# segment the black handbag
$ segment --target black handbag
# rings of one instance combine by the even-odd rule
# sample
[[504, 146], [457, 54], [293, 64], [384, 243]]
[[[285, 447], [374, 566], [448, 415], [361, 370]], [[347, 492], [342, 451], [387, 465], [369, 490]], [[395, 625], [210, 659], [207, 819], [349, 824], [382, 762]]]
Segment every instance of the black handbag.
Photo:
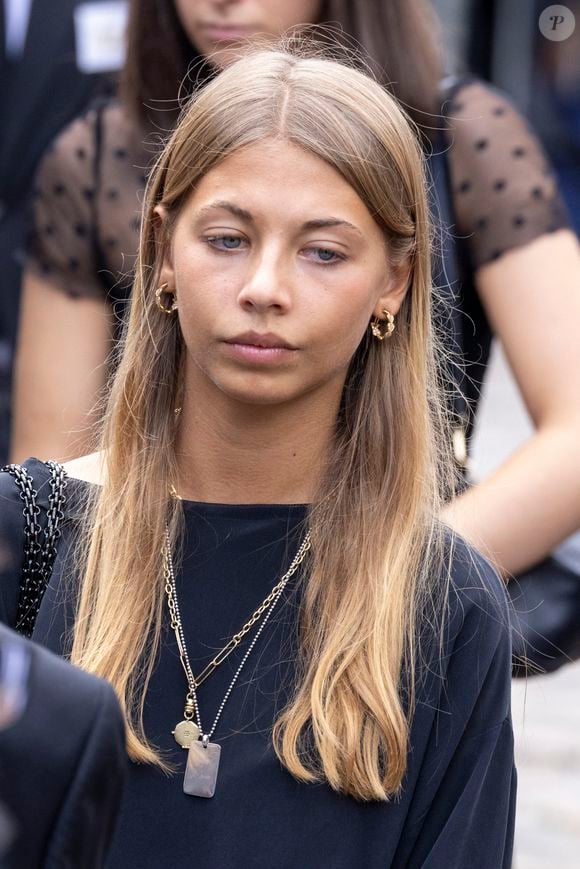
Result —
[[[506, 588], [511, 601], [512, 675], [517, 678], [552, 672], [580, 657], [580, 576], [557, 560], [553, 555], [521, 574], [510, 578]], [[469, 274], [463, 266], [465, 260], [458, 249], [462, 239], [452, 236], [455, 225], [447, 154], [448, 142], [442, 134], [435, 154], [430, 157], [434, 191], [436, 195], [435, 216], [444, 230], [440, 247], [439, 287], [448, 295], [444, 326], [454, 354], [464, 358], [463, 306], [466, 292], [476, 292]], [[466, 471], [469, 408], [464, 397], [466, 393], [464, 367], [454, 361], [447, 372], [452, 388], [453, 415], [454, 419], [453, 444], [456, 461], [468, 486]], [[442, 114], [445, 118], [445, 105], [456, 82], [451, 78], [441, 82]]]
[[24, 523], [23, 558], [15, 630], [26, 637], [31, 638], [43, 596], [51, 576], [57, 552], [57, 543], [61, 533], [61, 524], [64, 517], [63, 510], [66, 498], [67, 475], [62, 465], [56, 462], [50, 461], [45, 463], [51, 472], [48, 481], [49, 488], [47, 509], [42, 509], [38, 502], [38, 494], [33, 478], [25, 467], [14, 463], [6, 466], [1, 469], [12, 476], [19, 491], [19, 496], [21, 500]]

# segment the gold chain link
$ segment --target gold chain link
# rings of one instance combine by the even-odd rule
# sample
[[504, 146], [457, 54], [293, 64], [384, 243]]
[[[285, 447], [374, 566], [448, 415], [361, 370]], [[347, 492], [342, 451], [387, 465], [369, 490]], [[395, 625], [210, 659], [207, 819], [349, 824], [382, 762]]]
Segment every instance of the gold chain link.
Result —
[[[235, 650], [242, 640], [261, 617], [271, 604], [280, 590], [302, 562], [310, 546], [306, 546], [301, 554], [294, 561], [292, 567], [276, 585], [252, 615], [239, 632], [234, 635], [231, 639], [208, 664], [198, 677], [194, 677], [194, 683], [193, 688], [198, 688], [231, 653]], [[166, 560], [164, 566], [165, 591], [170, 615], [170, 623], [176, 637], [181, 663], [189, 684], [190, 678], [187, 666], [182, 642], [179, 631], [179, 621], [177, 616], [171, 581], [171, 574]]]

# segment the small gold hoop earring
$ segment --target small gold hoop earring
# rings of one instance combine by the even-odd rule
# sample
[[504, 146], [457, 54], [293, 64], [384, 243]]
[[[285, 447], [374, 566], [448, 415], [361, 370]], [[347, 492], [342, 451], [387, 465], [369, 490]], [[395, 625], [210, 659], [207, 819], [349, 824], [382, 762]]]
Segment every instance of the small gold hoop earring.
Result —
[[[155, 293], [156, 303], [160, 310], [169, 315], [174, 314], [177, 310], [177, 302], [175, 296], [175, 294], [168, 290], [168, 283], [166, 282], [159, 287], [157, 289]], [[162, 298], [165, 294], [173, 296], [173, 301], [170, 308], [163, 305]]]
[[385, 309], [382, 312], [384, 316], [383, 321], [376, 317], [373, 318], [370, 324], [372, 333], [374, 337], [381, 341], [392, 336], [395, 329], [395, 319], [393, 315]]

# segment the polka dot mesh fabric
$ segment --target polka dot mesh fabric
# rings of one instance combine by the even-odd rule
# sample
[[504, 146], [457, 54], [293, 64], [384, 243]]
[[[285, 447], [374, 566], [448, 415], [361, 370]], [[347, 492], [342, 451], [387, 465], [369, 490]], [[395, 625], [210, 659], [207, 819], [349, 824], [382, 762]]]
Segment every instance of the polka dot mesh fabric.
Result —
[[[115, 101], [89, 110], [61, 133], [43, 159], [36, 181], [28, 268], [71, 297], [89, 296], [123, 300], [128, 297], [138, 241], [139, 217], [147, 171], [155, 155], [152, 146], [145, 147], [138, 140], [121, 105]], [[542, 148], [528, 124], [504, 96], [482, 81], [467, 78], [454, 89], [446, 110], [450, 121], [449, 160], [458, 236], [466, 246], [474, 270], [499, 257], [507, 251], [569, 224], [555, 180]]]
[[28, 268], [71, 297], [89, 296], [122, 300], [128, 296], [138, 243], [141, 207], [148, 169], [154, 156], [152, 151], [137, 143], [126, 114], [120, 105], [115, 102], [93, 108], [65, 128], [44, 156], [35, 183]]
[[450, 126], [449, 163], [458, 235], [465, 240], [474, 269], [497, 259], [510, 250], [525, 244], [542, 235], [569, 225], [567, 213], [559, 193], [556, 179], [541, 145], [527, 122], [503, 94], [479, 80], [468, 80], [458, 85], [446, 110]]

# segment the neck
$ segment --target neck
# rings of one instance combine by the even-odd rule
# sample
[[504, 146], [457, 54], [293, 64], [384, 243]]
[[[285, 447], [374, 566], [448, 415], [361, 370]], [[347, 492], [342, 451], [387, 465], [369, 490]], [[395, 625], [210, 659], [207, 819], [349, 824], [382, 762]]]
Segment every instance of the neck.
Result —
[[335, 388], [333, 400], [320, 401], [320, 395], [313, 394], [282, 405], [259, 406], [243, 404], [213, 390], [212, 400], [204, 402], [199, 395], [186, 392], [183, 401], [176, 446], [178, 473], [176, 489], [183, 499], [219, 503], [310, 503], [315, 495], [325, 466], [340, 401], [340, 393]]

